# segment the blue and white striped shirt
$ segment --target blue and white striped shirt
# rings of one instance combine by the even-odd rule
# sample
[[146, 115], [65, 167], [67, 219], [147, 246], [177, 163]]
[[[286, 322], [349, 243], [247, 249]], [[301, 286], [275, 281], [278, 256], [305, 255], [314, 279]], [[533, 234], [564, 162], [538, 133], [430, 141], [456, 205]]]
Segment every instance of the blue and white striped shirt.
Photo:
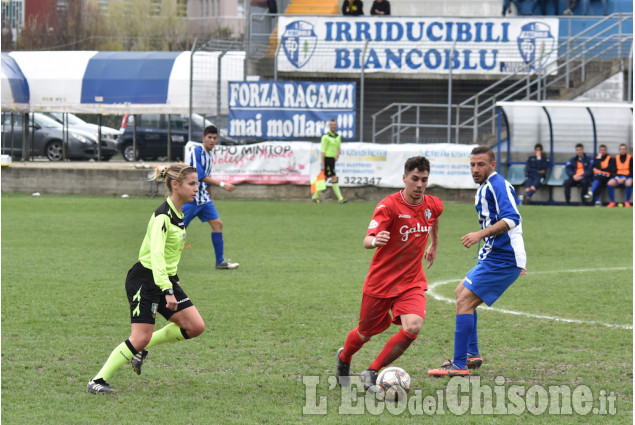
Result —
[[509, 225], [510, 230], [500, 235], [484, 238], [482, 247], [479, 251], [478, 260], [514, 265], [520, 268], [526, 268], [526, 256], [522, 234], [522, 219], [517, 208], [515, 191], [512, 185], [496, 172], [492, 172], [486, 181], [482, 183], [475, 196], [475, 205], [480, 225], [482, 229], [493, 225], [502, 219]]
[[213, 156], [213, 152], [208, 152], [201, 146], [196, 146], [187, 159], [187, 164], [195, 168], [196, 168], [198, 176], [198, 192], [194, 201], [199, 206], [211, 201], [211, 197], [206, 189], [211, 186], [201, 180], [207, 177], [211, 177], [212, 170]]

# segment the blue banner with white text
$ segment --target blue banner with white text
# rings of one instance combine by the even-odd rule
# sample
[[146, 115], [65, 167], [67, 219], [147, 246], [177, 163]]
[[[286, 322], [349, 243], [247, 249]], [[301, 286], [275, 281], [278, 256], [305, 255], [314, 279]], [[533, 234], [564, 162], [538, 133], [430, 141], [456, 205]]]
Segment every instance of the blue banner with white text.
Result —
[[229, 137], [277, 140], [320, 137], [329, 130], [329, 120], [335, 120], [337, 127], [336, 132], [341, 134], [343, 140], [351, 140], [356, 138], [356, 82], [350, 82], [247, 81], [246, 81], [229, 82], [229, 98], [228, 133]]
[[450, 69], [457, 74], [509, 74], [520, 72], [551, 74], [556, 72], [559, 21], [556, 17], [533, 16], [514, 19], [481, 17], [474, 18], [442, 17], [359, 17], [307, 16], [281, 16], [278, 22], [278, 41], [281, 47], [276, 58], [278, 70], [284, 72], [359, 73], [362, 68], [368, 73], [447, 73]]

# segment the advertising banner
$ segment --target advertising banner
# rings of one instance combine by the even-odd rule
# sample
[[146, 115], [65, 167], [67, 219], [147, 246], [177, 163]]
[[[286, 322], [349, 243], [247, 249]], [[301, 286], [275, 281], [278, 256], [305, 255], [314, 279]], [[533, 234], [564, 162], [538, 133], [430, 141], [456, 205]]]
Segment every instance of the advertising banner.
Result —
[[278, 41], [281, 46], [277, 59], [278, 71], [303, 72], [359, 73], [364, 62], [366, 72], [409, 73], [445, 73], [451, 68], [455, 74], [508, 74], [518, 72], [535, 72], [539, 67], [544, 74], [554, 72], [555, 65], [546, 67], [557, 59], [558, 31], [558, 19], [538, 17], [524, 19], [483, 18], [395, 17], [360, 17], [353, 19], [346, 17], [302, 17], [280, 16], [279, 21]]
[[[469, 164], [470, 154], [475, 145], [441, 144], [390, 144], [386, 145], [367, 143], [343, 143], [340, 157], [335, 167], [338, 178], [338, 183], [343, 187], [350, 187], [370, 185], [384, 187], [400, 188], [404, 186], [403, 180], [404, 164], [408, 158], [419, 155], [424, 156], [430, 161], [431, 166], [428, 187], [437, 186], [447, 188], [467, 189], [479, 187], [472, 180]], [[320, 171], [320, 147], [316, 144], [311, 156], [311, 179], [317, 176]]]
[[229, 102], [228, 133], [230, 137], [243, 137], [269, 139], [294, 139], [306, 137], [320, 137], [328, 131], [328, 121], [334, 118], [337, 122], [337, 128], [343, 139], [354, 139], [356, 135], [356, 84], [352, 82], [342, 82], [252, 81], [229, 82]]
[[[216, 145], [213, 151], [213, 163], [212, 172], [214, 177], [233, 184], [247, 183], [256, 184], [286, 184], [309, 185], [309, 167], [313, 142], [266, 142], [247, 145], [228, 146], [224, 145]], [[185, 148], [185, 158], [189, 157], [189, 152], [202, 143], [188, 142]]]
[[[367, 143], [343, 143], [340, 156], [335, 168], [341, 187], [372, 186], [398, 188], [403, 187], [403, 168], [407, 159], [413, 156], [422, 155], [429, 159], [431, 164], [429, 187], [437, 186], [446, 188], [471, 189], [479, 187], [472, 180], [469, 164], [470, 154], [475, 145], [441, 144], [394, 144], [386, 145]], [[214, 178], [236, 184], [242, 183], [261, 184], [287, 184], [310, 185], [321, 171], [320, 143], [294, 142], [266, 142], [249, 145], [230, 146], [218, 145], [214, 148], [213, 173]], [[189, 142], [186, 146], [186, 158], [191, 150], [201, 143]]]

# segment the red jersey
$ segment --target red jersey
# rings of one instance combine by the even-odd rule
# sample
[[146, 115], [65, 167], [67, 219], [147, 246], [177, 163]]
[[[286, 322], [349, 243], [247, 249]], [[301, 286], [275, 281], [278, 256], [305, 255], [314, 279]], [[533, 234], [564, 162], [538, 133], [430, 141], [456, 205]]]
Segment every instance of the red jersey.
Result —
[[382, 231], [390, 231], [390, 238], [387, 245], [378, 247], [373, 257], [363, 288], [364, 293], [377, 298], [385, 298], [394, 297], [412, 288], [417, 287], [427, 290], [427, 283], [422, 262], [429, 235], [434, 224], [443, 211], [443, 203], [439, 198], [425, 194], [422, 201], [419, 205], [410, 204], [403, 197], [402, 190], [383, 199], [376, 208], [367, 232], [367, 236], [371, 235], [375, 236]]

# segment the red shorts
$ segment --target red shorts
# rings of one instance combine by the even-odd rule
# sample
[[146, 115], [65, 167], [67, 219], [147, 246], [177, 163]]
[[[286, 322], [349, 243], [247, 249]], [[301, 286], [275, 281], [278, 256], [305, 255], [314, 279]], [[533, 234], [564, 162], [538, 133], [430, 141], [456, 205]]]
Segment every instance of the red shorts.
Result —
[[358, 332], [366, 337], [370, 337], [379, 334], [388, 328], [391, 323], [401, 325], [400, 315], [405, 314], [415, 314], [425, 319], [426, 305], [425, 291], [421, 288], [417, 287], [408, 290], [396, 297], [388, 298], [378, 298], [365, 294], [363, 296], [361, 305]]

